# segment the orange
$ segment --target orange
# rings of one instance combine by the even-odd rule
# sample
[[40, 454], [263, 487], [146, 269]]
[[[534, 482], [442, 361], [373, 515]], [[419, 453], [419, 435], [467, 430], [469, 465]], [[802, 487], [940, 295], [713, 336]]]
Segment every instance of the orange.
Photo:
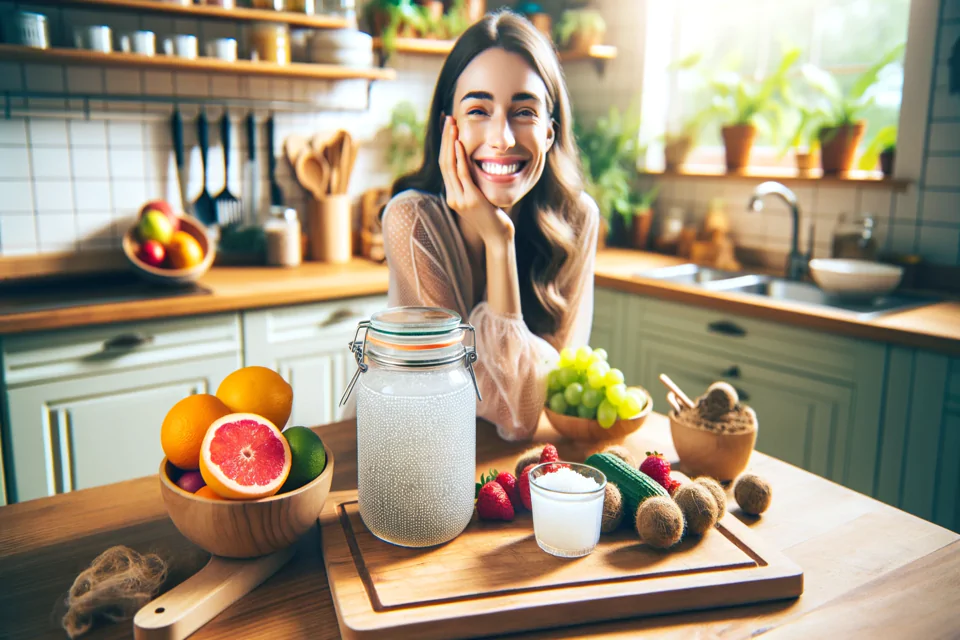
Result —
[[199, 489], [194, 493], [195, 496], [213, 500], [218, 500], [220, 501], [227, 500], [219, 495], [208, 486], [205, 485]]
[[161, 428], [161, 445], [165, 454], [170, 462], [180, 469], [185, 470], [198, 469], [201, 445], [208, 429], [213, 422], [232, 412], [229, 408], [215, 396], [208, 394], [195, 394], [182, 399], [171, 408], [164, 419]]
[[217, 389], [216, 396], [234, 412], [256, 414], [264, 417], [280, 429], [286, 425], [292, 409], [293, 391], [290, 385], [274, 370], [259, 366], [248, 366], [235, 371], [226, 377]]
[[183, 231], [177, 231], [173, 235], [170, 241], [166, 246], [167, 259], [171, 267], [175, 269], [182, 269], [194, 267], [202, 262], [204, 257], [203, 249], [198, 241], [188, 233]]
[[255, 499], [271, 496], [277, 493], [288, 477], [292, 463], [292, 455], [288, 442], [274, 424], [260, 416], [248, 413], [233, 413], [217, 420], [210, 426], [202, 443], [200, 455], [200, 471], [207, 485], [222, 497], [230, 499]]

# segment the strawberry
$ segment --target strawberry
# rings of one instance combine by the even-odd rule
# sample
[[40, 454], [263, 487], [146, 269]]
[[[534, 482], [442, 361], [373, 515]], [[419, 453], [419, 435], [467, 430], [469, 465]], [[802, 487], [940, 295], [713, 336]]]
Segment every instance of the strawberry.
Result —
[[560, 459], [556, 447], [552, 444], [545, 445], [540, 457], [539, 463], [541, 464], [549, 462], [558, 462]]
[[668, 486], [665, 487], [672, 498], [676, 491], [681, 485], [679, 481], [669, 478], [668, 481]]
[[528, 464], [523, 470], [517, 482], [517, 488], [522, 505], [528, 510], [532, 510], [531, 503], [530, 489], [529, 474], [530, 470], [537, 466], [537, 464]]
[[495, 480], [506, 492], [515, 511], [519, 510], [521, 503], [519, 491], [517, 487], [517, 479], [512, 473], [506, 472], [502, 472], [497, 475]]
[[498, 520], [513, 521], [515, 514], [514, 509], [506, 492], [502, 486], [494, 481], [484, 483], [480, 490], [476, 505], [478, 516], [484, 520]]
[[663, 458], [662, 454], [655, 452], [647, 452], [647, 457], [640, 465], [639, 470], [649, 476], [662, 486], [669, 491], [671, 483], [674, 482], [670, 477], [671, 466], [669, 462]]

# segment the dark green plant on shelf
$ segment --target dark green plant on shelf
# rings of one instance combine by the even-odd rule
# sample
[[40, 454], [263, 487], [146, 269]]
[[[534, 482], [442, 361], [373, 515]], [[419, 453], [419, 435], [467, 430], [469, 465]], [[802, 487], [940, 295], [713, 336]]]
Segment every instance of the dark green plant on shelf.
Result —
[[644, 149], [639, 143], [640, 123], [639, 109], [631, 107], [624, 113], [612, 106], [607, 115], [600, 117], [592, 126], [583, 126], [579, 117], [574, 120], [574, 132], [578, 144], [586, 182], [585, 189], [597, 203], [601, 214], [612, 228], [614, 214], [620, 216], [628, 227], [638, 208], [644, 201], [644, 194], [639, 193], [634, 187], [638, 160]]
[[580, 47], [577, 43], [596, 44], [601, 43], [606, 33], [606, 23], [599, 11], [587, 9], [577, 9], [564, 11], [559, 22], [555, 28], [555, 39], [559, 49], [574, 49], [587, 48], [586, 46]]
[[391, 114], [390, 122], [386, 130], [388, 136], [387, 155], [388, 165], [394, 179], [417, 169], [421, 164], [426, 128], [426, 124], [416, 107], [411, 102], [401, 102], [396, 105]]
[[379, 30], [382, 51], [385, 56], [389, 56], [396, 51], [396, 40], [400, 37], [436, 39], [449, 39], [456, 38], [466, 30], [469, 25], [465, 0], [453, 0], [448, 10], [440, 17], [432, 16], [426, 7], [416, 4], [411, 0], [372, 0], [365, 8], [368, 23], [375, 34]]
[[878, 130], [863, 152], [858, 163], [858, 169], [866, 171], [871, 171], [875, 170], [880, 159], [882, 153], [895, 151], [898, 129], [896, 125], [889, 125]]

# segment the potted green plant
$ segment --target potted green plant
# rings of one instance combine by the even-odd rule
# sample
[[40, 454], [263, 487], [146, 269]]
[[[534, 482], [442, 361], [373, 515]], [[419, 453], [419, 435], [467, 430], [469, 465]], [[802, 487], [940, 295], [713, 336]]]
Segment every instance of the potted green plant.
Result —
[[864, 110], [872, 104], [875, 98], [869, 92], [879, 80], [880, 73], [886, 66], [902, 58], [905, 45], [899, 44], [891, 49], [858, 78], [845, 93], [831, 73], [811, 65], [804, 65], [801, 70], [806, 82], [816, 93], [816, 119], [818, 126], [818, 136], [821, 147], [821, 164], [825, 175], [845, 174], [852, 168], [855, 155], [866, 126], [861, 116]]
[[574, 121], [575, 134], [581, 153], [581, 159], [586, 179], [585, 189], [597, 202], [601, 215], [607, 224], [611, 243], [629, 243], [628, 237], [638, 201], [633, 187], [638, 159], [642, 151], [639, 141], [640, 122], [638, 109], [631, 108], [624, 114], [615, 107], [611, 107], [607, 115], [600, 118], [590, 127], [581, 126], [579, 118]]
[[789, 71], [799, 58], [800, 49], [793, 49], [786, 51], [774, 72], [759, 81], [735, 72], [721, 72], [710, 83], [714, 96], [709, 112], [724, 123], [721, 130], [725, 148], [726, 167], [728, 172], [739, 172], [748, 166], [750, 153], [759, 127], [776, 138], [782, 110], [779, 98], [786, 85]]
[[387, 162], [394, 179], [417, 169], [422, 161], [422, 154], [426, 129], [426, 123], [420, 118], [419, 111], [411, 102], [400, 102], [393, 108], [389, 125], [384, 129], [387, 136]]
[[783, 153], [790, 149], [794, 151], [795, 160], [799, 176], [810, 176], [816, 164], [816, 152], [819, 146], [814, 118], [815, 114], [814, 110], [804, 104], [796, 104], [796, 111], [797, 122], [792, 134], [784, 148]]
[[641, 193], [631, 194], [631, 202], [633, 206], [632, 222], [629, 226], [632, 230], [632, 247], [639, 249], [648, 249], [649, 236], [653, 217], [652, 206], [660, 190], [659, 185], [655, 185], [651, 190]]
[[897, 134], [898, 130], [896, 125], [888, 125], [878, 130], [862, 154], [858, 164], [858, 168], [865, 171], [872, 171], [876, 169], [878, 162], [884, 176], [892, 176], [894, 164]]
[[601, 14], [596, 10], [584, 9], [564, 11], [556, 30], [556, 42], [561, 49], [578, 52], [588, 52], [593, 45], [602, 44], [606, 33], [606, 24]]

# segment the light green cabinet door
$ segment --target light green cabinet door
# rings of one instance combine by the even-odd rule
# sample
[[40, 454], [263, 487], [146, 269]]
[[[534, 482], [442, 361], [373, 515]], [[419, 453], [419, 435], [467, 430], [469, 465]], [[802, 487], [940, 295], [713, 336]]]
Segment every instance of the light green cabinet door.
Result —
[[660, 373], [666, 373], [692, 397], [700, 395], [712, 381], [725, 380], [733, 384], [741, 396], [741, 400], [755, 409], [759, 422], [757, 449], [785, 461], [836, 481], [843, 479], [847, 467], [846, 448], [853, 394], [849, 388], [839, 384], [831, 384], [753, 363], [733, 360], [726, 356], [689, 348], [663, 340], [641, 339], [637, 343], [634, 357], [641, 367], [640, 380], [655, 396], [655, 406], [666, 412], [665, 392], [657, 380]]
[[321, 351], [300, 356], [278, 357], [269, 365], [280, 373], [293, 387], [294, 403], [289, 425], [312, 426], [326, 424], [336, 421], [339, 415], [338, 403], [349, 379], [356, 367], [356, 363], [343, 346], [331, 351]]
[[90, 377], [23, 386], [8, 391], [6, 396], [11, 422], [11, 441], [5, 444], [11, 448], [11, 501], [21, 501], [155, 474], [164, 455], [160, 446], [160, 427], [167, 412], [178, 400], [195, 393], [213, 393], [223, 378], [238, 367], [238, 355], [234, 355]]
[[631, 379], [628, 370], [623, 367], [628, 364], [622, 356], [622, 348], [623, 328], [626, 320], [625, 309], [626, 294], [610, 290], [596, 289], [594, 299], [594, 311], [592, 322], [590, 341], [590, 346], [594, 348], [604, 348], [608, 353], [608, 358], [612, 366], [621, 369], [624, 373], [628, 383]]

